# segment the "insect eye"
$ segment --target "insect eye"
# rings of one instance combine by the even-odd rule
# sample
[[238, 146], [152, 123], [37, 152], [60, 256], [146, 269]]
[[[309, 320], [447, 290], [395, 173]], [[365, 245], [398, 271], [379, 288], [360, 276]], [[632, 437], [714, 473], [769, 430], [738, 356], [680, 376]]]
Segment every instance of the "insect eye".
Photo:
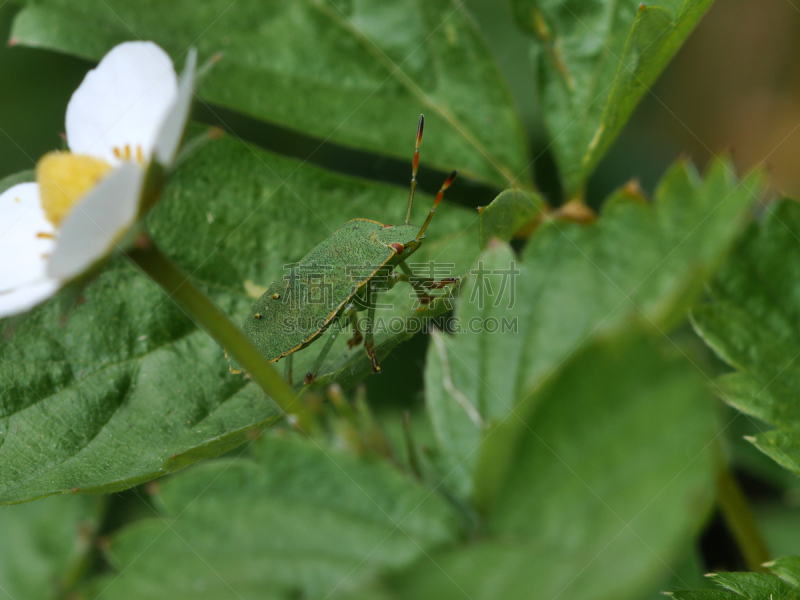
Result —
[[404, 249], [404, 248], [403, 244], [397, 243], [391, 243], [390, 246], [395, 252], [398, 255], [403, 253]]

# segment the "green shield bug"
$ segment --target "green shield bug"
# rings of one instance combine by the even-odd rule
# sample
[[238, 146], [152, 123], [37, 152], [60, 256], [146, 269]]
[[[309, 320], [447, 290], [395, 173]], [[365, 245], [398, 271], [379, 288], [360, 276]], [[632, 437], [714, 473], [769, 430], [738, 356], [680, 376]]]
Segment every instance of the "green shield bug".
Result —
[[[458, 283], [457, 278], [447, 278], [437, 281], [411, 279], [411, 271], [404, 261], [420, 247], [425, 233], [446, 190], [457, 175], [456, 170], [444, 181], [422, 228], [409, 223], [414, 197], [425, 116], [420, 115], [412, 164], [412, 174], [406, 219], [403, 225], [393, 226], [366, 219], [355, 219], [346, 223], [330, 237], [322, 242], [291, 268], [290, 274], [281, 281], [272, 282], [265, 293], [252, 305], [250, 315], [244, 320], [243, 331], [271, 363], [287, 357], [286, 369], [287, 379], [292, 383], [292, 354], [315, 341], [330, 328], [328, 339], [304, 380], [307, 385], [313, 381], [342, 326], [353, 323], [354, 335], [347, 343], [351, 348], [363, 343], [374, 373], [380, 372], [373, 336], [377, 292], [404, 280], [412, 285], [422, 303], [428, 303], [433, 298], [426, 291]], [[359, 326], [358, 313], [368, 311], [363, 333]], [[230, 372], [241, 373], [240, 367], [231, 360]], [[402, 273], [394, 272], [399, 266]]]

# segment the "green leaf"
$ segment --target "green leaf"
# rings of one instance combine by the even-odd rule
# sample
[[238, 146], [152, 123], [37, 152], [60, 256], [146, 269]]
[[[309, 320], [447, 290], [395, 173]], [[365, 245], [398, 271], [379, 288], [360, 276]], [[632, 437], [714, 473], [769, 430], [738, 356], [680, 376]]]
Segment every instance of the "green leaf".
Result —
[[221, 52], [223, 58], [207, 75], [198, 91], [202, 100], [337, 143], [410, 161], [415, 127], [420, 112], [427, 114], [424, 164], [449, 172], [456, 166], [464, 174], [503, 187], [510, 184], [529, 184], [527, 149], [523, 130], [504, 81], [478, 29], [461, 4], [451, 0], [433, 0], [419, 3], [353, 2], [341, 0], [304, 0], [293, 2], [253, 0], [206, 0], [199, 10], [195, 2], [100, 0], [40, 0], [30, 3], [17, 15], [11, 35], [23, 44], [68, 52], [96, 61], [114, 45], [125, 40], [142, 39], [156, 41], [177, 61], [194, 45], [204, 61]]
[[664, 178], [651, 205], [621, 192], [609, 200], [595, 223], [584, 225], [555, 220], [545, 222], [531, 237], [519, 260], [503, 243], [491, 244], [470, 271], [455, 310], [459, 332], [468, 329], [470, 323], [489, 324], [498, 332], [434, 336], [429, 350], [426, 377], [426, 397], [448, 484], [458, 493], [469, 498], [473, 491], [485, 496], [476, 500], [480, 506], [489, 503], [494, 486], [489, 480], [501, 474], [503, 458], [489, 458], [477, 484], [473, 482], [478, 454], [474, 451], [482, 435], [503, 436], [491, 433], [494, 423], [505, 418], [518, 403], [529, 396], [578, 349], [597, 336], [612, 333], [637, 320], [655, 331], [667, 330], [684, 319], [688, 309], [731, 246], [759, 187], [757, 176], [738, 183], [730, 175], [728, 164], [716, 163], [702, 182], [689, 166], [678, 164]]
[[655, 81], [714, 0], [659, 0], [646, 6], [637, 0], [609, 0], [590, 2], [579, 0], [511, 0], [518, 24], [537, 38], [537, 65], [543, 116], [553, 141], [553, 146], [568, 198], [579, 192], [631, 115], [637, 103]]
[[715, 573], [708, 576], [723, 590], [683, 591], [670, 592], [669, 595], [680, 600], [733, 600], [737, 599], [754, 600], [795, 600], [800, 599], [800, 557], [793, 556], [779, 559], [767, 565], [772, 574], [752, 573]]
[[509, 243], [516, 233], [527, 226], [532, 226], [534, 221], [545, 209], [545, 204], [540, 195], [513, 188], [504, 191], [499, 195], [487, 206], [480, 209], [480, 248], [485, 249], [492, 237]]
[[157, 497], [158, 516], [131, 525], [112, 536], [107, 554], [116, 572], [92, 584], [88, 598], [188, 599], [343, 598], [384, 570], [403, 567], [437, 547], [456, 541], [460, 528], [458, 515], [443, 498], [413, 481], [385, 462], [356, 457], [310, 440], [266, 435], [254, 445], [253, 458], [209, 462], [168, 480]]
[[[84, 302], [75, 307], [64, 325], [57, 301], [40, 307], [0, 339], [0, 502], [17, 502], [77, 488], [108, 491], [123, 489], [177, 469], [202, 458], [216, 456], [246, 441], [253, 430], [271, 425], [278, 417], [277, 408], [243, 377], [231, 375], [221, 348], [199, 329], [150, 281], [120, 258], [87, 288]], [[180, 168], [148, 222], [156, 241], [236, 320], [243, 319], [253, 300], [246, 292], [247, 280], [262, 286], [284, 275], [283, 265], [296, 261], [350, 217], [369, 217], [397, 223], [405, 216], [407, 190], [332, 174], [322, 169], [277, 157], [226, 138], [205, 146]], [[420, 253], [466, 270], [477, 248], [477, 216], [472, 212], [449, 205], [442, 206]], [[364, 350], [349, 351], [343, 338], [327, 360], [323, 372], [335, 371], [345, 384], [366, 375]], [[413, 314], [408, 288], [395, 287], [396, 315]], [[385, 331], [376, 336], [383, 354], [407, 333]], [[295, 372], [303, 373], [320, 349], [316, 344], [298, 355]], [[414, 214], [417, 223], [430, 205], [430, 198], [423, 195]]]
[[[518, 298], [512, 299], [515, 271], [519, 271], [519, 263], [510, 247], [498, 242], [482, 253], [461, 291], [455, 314], [456, 335], [433, 333], [428, 352], [425, 373], [426, 405], [441, 454], [440, 465], [446, 475], [446, 484], [464, 499], [473, 494], [473, 475], [478, 455], [477, 450], [486, 427], [504, 417], [511, 411], [516, 400], [515, 384], [521, 368], [519, 357], [526, 342], [525, 332], [520, 330], [520, 319], [526, 309], [526, 300]], [[479, 333], [477, 326], [493, 329], [496, 322], [498, 330], [491, 333]], [[488, 297], [487, 290], [494, 291], [493, 297]]]
[[0, 590], [4, 598], [32, 600], [55, 600], [62, 597], [74, 587], [85, 568], [89, 553], [93, 547], [93, 537], [98, 529], [103, 512], [104, 503], [102, 498], [85, 496], [63, 496], [56, 498], [50, 498], [27, 504], [0, 508]]
[[704, 377], [688, 360], [668, 354], [649, 338], [614, 338], [596, 343], [573, 356], [564, 368], [505, 420], [505, 429], [487, 433], [483, 446], [515, 440], [509, 468], [495, 463], [493, 467], [505, 471], [495, 502], [488, 507], [480, 541], [464, 547], [440, 551], [388, 582], [404, 598], [461, 598], [466, 589], [471, 599], [508, 598], [636, 599], [671, 572], [669, 566], [681, 557], [706, 516], [713, 498], [714, 439], [718, 429], [713, 404]]
[[768, 208], [762, 223], [750, 227], [711, 286], [713, 302], [693, 310], [693, 319], [697, 331], [714, 351], [737, 371], [718, 379], [718, 391], [725, 400], [741, 411], [777, 428], [772, 431], [760, 424], [761, 432], [753, 440], [758, 448], [795, 474], [800, 474], [800, 411], [796, 402], [800, 389], [800, 365], [796, 360], [800, 351], [800, 288], [797, 283], [800, 272], [800, 254], [796, 251], [800, 232], [800, 205], [789, 199]]

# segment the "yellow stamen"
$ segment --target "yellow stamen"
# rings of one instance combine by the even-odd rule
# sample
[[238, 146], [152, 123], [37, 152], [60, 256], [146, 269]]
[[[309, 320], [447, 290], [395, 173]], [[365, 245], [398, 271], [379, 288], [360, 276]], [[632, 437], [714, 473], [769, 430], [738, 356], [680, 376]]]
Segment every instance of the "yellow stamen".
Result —
[[39, 239], [55, 239], [55, 235], [51, 233], [47, 232], [38, 232], [35, 236]]
[[41, 202], [46, 218], [57, 227], [80, 199], [111, 171], [111, 165], [101, 159], [64, 152], [51, 152], [42, 157], [36, 166], [36, 178], [39, 185]]
[[123, 147], [117, 146], [112, 147], [112, 152], [117, 159], [124, 160], [136, 160], [138, 163], [143, 164], [145, 160], [142, 145], [137, 145], [132, 148], [130, 144], [125, 144]]

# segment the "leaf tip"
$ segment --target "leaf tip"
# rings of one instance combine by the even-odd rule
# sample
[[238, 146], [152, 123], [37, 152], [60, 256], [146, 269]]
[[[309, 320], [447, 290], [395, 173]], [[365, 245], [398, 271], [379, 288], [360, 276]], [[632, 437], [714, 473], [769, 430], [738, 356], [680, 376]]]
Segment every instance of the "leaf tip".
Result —
[[640, 182], [637, 178], [633, 178], [624, 185], [621, 192], [627, 197], [635, 201], [643, 203], [647, 203], [647, 195], [642, 187]]
[[743, 436], [744, 439], [749, 442], [755, 444], [756, 442], [756, 437], [754, 436]]
[[638, 12], [640, 13], [644, 11], [646, 7], [644, 3], [640, 3], [638, 8]]
[[589, 207], [580, 200], [570, 200], [555, 211], [554, 216], [555, 218], [582, 224], [588, 224], [596, 221], [596, 213]]
[[13, 47], [17, 45], [21, 42], [20, 38], [19, 38], [15, 36], [10, 38], [7, 42], [7, 46], [9, 47]]

